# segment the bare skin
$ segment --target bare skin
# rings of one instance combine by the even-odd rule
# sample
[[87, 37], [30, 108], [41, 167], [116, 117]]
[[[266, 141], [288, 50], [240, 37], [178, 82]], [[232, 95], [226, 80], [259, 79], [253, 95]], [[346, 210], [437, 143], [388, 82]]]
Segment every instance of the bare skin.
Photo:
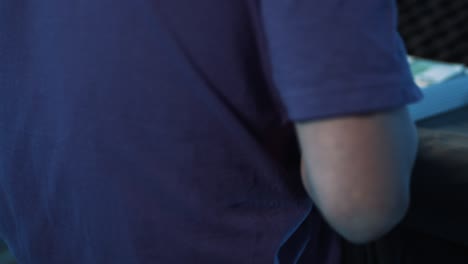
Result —
[[415, 127], [408, 114], [406, 108], [398, 108], [390, 111], [328, 119], [297, 124], [296, 127], [303, 155], [303, 182], [306, 189], [325, 218], [334, 229], [346, 239], [355, 243], [365, 243], [376, 239], [391, 230], [405, 215], [409, 205], [410, 185], [410, 177], [416, 154], [417, 146], [417, 139]]

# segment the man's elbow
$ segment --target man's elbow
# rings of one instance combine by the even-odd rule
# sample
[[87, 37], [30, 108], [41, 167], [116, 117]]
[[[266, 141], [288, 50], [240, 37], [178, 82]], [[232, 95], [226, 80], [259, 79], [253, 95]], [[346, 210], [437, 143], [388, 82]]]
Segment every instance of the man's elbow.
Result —
[[337, 206], [338, 209], [331, 209], [327, 212], [323, 212], [328, 221], [340, 235], [350, 242], [356, 244], [364, 244], [376, 240], [391, 231], [405, 216], [409, 206], [409, 199], [405, 197], [403, 198], [400, 197], [389, 201], [379, 203], [375, 202], [366, 205], [366, 203], [353, 204], [349, 204], [346, 206]]

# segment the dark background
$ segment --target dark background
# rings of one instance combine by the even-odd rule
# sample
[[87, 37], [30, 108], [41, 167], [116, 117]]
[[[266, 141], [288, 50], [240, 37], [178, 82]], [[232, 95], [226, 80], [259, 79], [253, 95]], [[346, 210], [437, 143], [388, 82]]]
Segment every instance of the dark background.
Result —
[[398, 0], [399, 8], [399, 30], [406, 44], [409, 54], [426, 58], [450, 62], [456, 62], [468, 65], [468, 0]]

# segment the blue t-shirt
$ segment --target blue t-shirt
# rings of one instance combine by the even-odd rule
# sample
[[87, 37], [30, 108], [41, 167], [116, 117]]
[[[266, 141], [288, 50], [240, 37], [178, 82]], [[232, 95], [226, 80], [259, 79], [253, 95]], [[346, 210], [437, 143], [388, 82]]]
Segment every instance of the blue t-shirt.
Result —
[[292, 122], [380, 110], [404, 105], [420, 98], [421, 94], [413, 82], [407, 66], [404, 47], [396, 29], [395, 2], [382, 0], [321, 1], [299, 0], [133, 0], [27, 1], [1, 0], [0, 5], [0, 234], [21, 264], [49, 264], [246, 263], [338, 263], [340, 258], [338, 238], [322, 219], [301, 186], [299, 166], [300, 158]]

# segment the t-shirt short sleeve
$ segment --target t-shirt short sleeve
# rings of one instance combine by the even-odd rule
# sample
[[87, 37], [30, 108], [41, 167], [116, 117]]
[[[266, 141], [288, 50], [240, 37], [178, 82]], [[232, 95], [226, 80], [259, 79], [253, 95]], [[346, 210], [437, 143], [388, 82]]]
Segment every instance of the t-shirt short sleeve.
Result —
[[389, 0], [328, 0], [324, 1], [308, 0], [261, 0], [261, 16], [272, 69], [273, 79], [291, 120], [301, 121], [357, 113], [362, 113], [399, 107], [419, 100], [422, 96], [420, 89], [415, 85], [408, 64], [404, 44], [397, 30], [397, 14], [395, 1]]

